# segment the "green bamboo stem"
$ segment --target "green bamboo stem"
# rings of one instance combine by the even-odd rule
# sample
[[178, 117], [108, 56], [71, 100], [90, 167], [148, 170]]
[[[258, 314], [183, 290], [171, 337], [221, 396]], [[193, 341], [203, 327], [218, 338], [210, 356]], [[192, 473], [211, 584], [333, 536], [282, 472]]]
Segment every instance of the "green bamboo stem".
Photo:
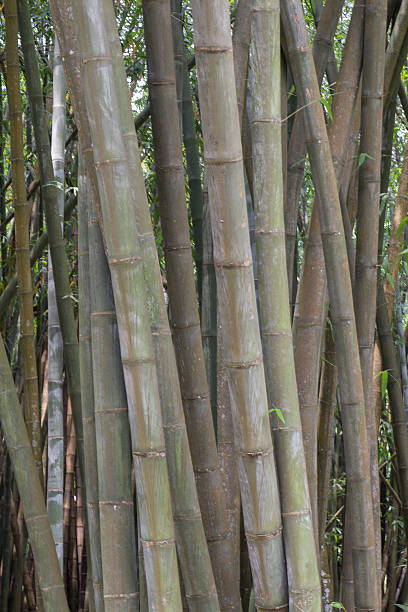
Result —
[[[287, 207], [285, 211], [285, 223], [287, 254], [287, 262], [290, 298], [292, 304], [296, 296], [292, 295], [292, 279], [294, 267], [294, 256], [296, 237], [297, 213], [304, 170], [304, 163], [306, 155], [304, 125], [305, 109], [296, 113], [288, 147], [288, 164]], [[319, 86], [321, 85], [332, 46], [332, 43], [344, 2], [344, 0], [332, 0], [325, 3], [317, 28], [316, 34], [313, 41], [313, 58], [315, 63]]]
[[[63, 415], [63, 341], [59, 322], [55, 291], [51, 254], [48, 251], [48, 403], [48, 468], [47, 491], [47, 507], [61, 570], [63, 565], [63, 495], [64, 473], [64, 438]], [[61, 227], [63, 232], [64, 186], [65, 101], [65, 78], [58, 43], [55, 41], [53, 64], [53, 112], [51, 150], [52, 161], [55, 179], [60, 184], [57, 191], [58, 209], [61, 220]]]
[[32, 299], [33, 291], [30, 266], [29, 235], [30, 206], [27, 200], [25, 183], [24, 162], [23, 130], [21, 102], [19, 64], [18, 51], [18, 24], [16, 0], [8, 0], [5, 5], [6, 27], [6, 43], [7, 85], [10, 121], [10, 149], [12, 181], [15, 215], [15, 241], [18, 294], [20, 309], [20, 326], [22, 361], [24, 384], [24, 397], [23, 401], [25, 418], [39, 474], [42, 481], [40, 414], [36, 353], [34, 327], [33, 303]]
[[234, 28], [233, 33], [233, 46], [234, 68], [236, 87], [238, 111], [241, 130], [246, 102], [248, 65], [251, 27], [251, 12], [253, 4], [253, 0], [239, 0], [236, 11]]
[[251, 22], [251, 38], [249, 80], [251, 95], [251, 120], [254, 178], [255, 238], [259, 279], [261, 332], [265, 362], [266, 384], [272, 417], [281, 499], [284, 540], [288, 570], [289, 606], [315, 612], [321, 609], [320, 583], [303, 445], [293, 350], [286, 264], [281, 144], [280, 73], [280, 28], [279, 3], [275, 0], [254, 0]]
[[[220, 304], [218, 325], [222, 341], [222, 361], [226, 370], [231, 399], [236, 457], [238, 462], [244, 519], [253, 575], [257, 607], [270, 609], [277, 606], [287, 605], [286, 577], [283, 571], [275, 572], [276, 568], [284, 569], [281, 517], [269, 420], [259, 328], [257, 315], [246, 206], [240, 133], [236, 95], [228, 7], [224, 0], [210, 0], [205, 3], [194, 0], [192, 6], [195, 29], [194, 34], [206, 168], [208, 183], [218, 298]], [[257, 486], [261, 479], [262, 487]]]
[[137, 233], [136, 209], [134, 205], [134, 197], [144, 198], [144, 186], [138, 191], [133, 191], [127, 159], [127, 152], [122, 133], [114, 72], [106, 27], [110, 25], [103, 5], [99, 0], [83, 2], [75, 0], [72, 5], [82, 59], [82, 72], [95, 159], [117, 317], [122, 360], [127, 396], [142, 539], [146, 571], [149, 605], [152, 610], [179, 610], [181, 604], [166, 458], [156, 366], [148, 313], [141, 245]]
[[93, 367], [93, 375], [95, 394], [95, 421], [97, 434], [96, 447], [98, 460], [99, 506], [101, 533], [101, 545], [105, 611], [136, 609], [140, 603], [137, 582], [137, 553], [135, 537], [136, 532], [131, 481], [131, 447], [125, 385], [123, 376], [118, 333], [110, 275], [100, 231], [94, 207], [91, 205], [89, 212], [90, 291]]
[[[201, 549], [205, 551], [205, 543], [197, 539], [194, 552], [187, 538], [188, 526], [184, 518], [189, 515], [194, 504], [194, 488], [192, 484], [187, 496], [185, 490], [185, 480], [189, 472], [188, 441], [185, 430], [181, 399], [184, 400], [186, 422], [192, 456], [204, 525], [212, 559], [218, 559], [212, 568], [216, 575], [216, 584], [222, 584], [225, 600], [221, 606], [238, 606], [237, 585], [229, 579], [230, 561], [226, 546], [227, 524], [223, 496], [220, 492], [220, 476], [207, 386], [205, 380], [204, 359], [199, 357], [199, 349], [202, 356], [198, 315], [196, 328], [185, 327], [186, 320], [182, 319], [179, 333], [183, 335], [181, 343], [186, 342], [185, 338], [190, 332], [197, 343], [193, 365], [195, 373], [186, 369], [193, 353], [189, 351], [180, 371], [182, 399], [180, 393], [176, 363], [163, 296], [162, 283], [157, 260], [156, 248], [145, 194], [143, 177], [141, 171], [136, 137], [130, 112], [122, 54], [111, 4], [106, 2], [107, 17], [110, 23], [109, 33], [114, 61], [116, 86], [120, 92], [122, 131], [126, 136], [127, 154], [135, 189], [144, 195], [138, 208], [138, 228], [141, 235], [144, 252], [145, 277], [149, 299], [151, 322], [158, 372], [166, 445], [168, 452], [170, 482], [178, 541], [189, 556], [198, 554]], [[177, 448], [184, 448], [185, 463], [180, 465]], [[173, 300], [174, 315], [184, 317], [184, 308], [175, 310], [176, 304]], [[209, 578], [204, 574], [200, 577], [204, 584], [208, 584]], [[189, 582], [185, 579], [185, 589], [190, 589]], [[178, 147], [179, 138], [172, 143]], [[173, 296], [177, 293], [173, 283]], [[190, 313], [188, 322], [194, 320]], [[200, 585], [200, 592], [205, 593], [204, 589]], [[174, 236], [170, 239], [174, 245]]]
[[25, 66], [25, 75], [33, 122], [42, 189], [42, 195], [44, 204], [54, 276], [55, 290], [60, 324], [63, 338], [64, 350], [64, 360], [67, 372], [75, 425], [81, 475], [84, 476], [83, 446], [80, 381], [79, 352], [78, 342], [75, 325], [73, 305], [69, 281], [68, 266], [57, 203], [57, 194], [58, 188], [53, 172], [47, 122], [45, 113], [39, 68], [32, 30], [27, 0], [18, 0], [19, 23]]
[[0, 589], [0, 609], [6, 611], [8, 603], [12, 550], [11, 517], [10, 507], [11, 501], [12, 474], [10, 458], [7, 454], [5, 468], [3, 501], [1, 526], [2, 542], [1, 558], [2, 562], [1, 591]]
[[85, 477], [87, 524], [87, 551], [88, 573], [91, 578], [89, 587], [92, 591], [96, 612], [104, 612], [104, 583], [102, 573], [101, 541], [99, 507], [99, 492], [97, 450], [95, 426], [95, 406], [92, 349], [91, 326], [91, 296], [90, 289], [91, 285], [90, 258], [88, 242], [88, 208], [92, 194], [89, 180], [84, 172], [84, 165], [80, 157], [79, 164], [78, 191], [79, 208], [78, 221], [78, 279], [79, 301], [79, 351], [81, 374], [82, 416], [84, 441]]
[[68, 612], [64, 589], [52, 535], [45, 506], [43, 493], [23, 418], [12, 376], [5, 351], [3, 340], [0, 341], [0, 394], [2, 398], [0, 405], [0, 421], [6, 442], [23, 507], [25, 520], [33, 553], [44, 605], [46, 612], [54, 612], [58, 610], [62, 612]]
[[304, 106], [306, 135], [313, 179], [318, 196], [320, 222], [326, 268], [338, 366], [347, 473], [351, 503], [354, 534], [353, 543], [353, 565], [355, 581], [355, 603], [357, 608], [378, 610], [377, 592], [372, 587], [376, 582], [376, 564], [368, 446], [364, 406], [364, 397], [354, 313], [350, 273], [340, 205], [335, 175], [320, 97], [319, 88], [300, 1], [290, 2], [286, 0], [281, 8], [290, 61], [300, 104]]
[[[15, 296], [17, 291], [17, 275], [15, 274], [11, 276], [6, 287], [0, 296], [0, 316], [4, 313]], [[48, 243], [48, 232], [46, 229], [38, 239], [30, 251], [30, 265], [31, 267], [37, 262]], [[64, 208], [64, 219], [68, 220], [76, 205], [77, 200], [76, 195], [72, 195], [66, 202]]]

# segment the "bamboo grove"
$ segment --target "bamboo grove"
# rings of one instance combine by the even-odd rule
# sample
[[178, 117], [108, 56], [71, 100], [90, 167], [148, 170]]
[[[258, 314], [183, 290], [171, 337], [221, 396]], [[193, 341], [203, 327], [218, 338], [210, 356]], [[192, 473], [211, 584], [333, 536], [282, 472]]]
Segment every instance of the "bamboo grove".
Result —
[[153, 612], [372, 611], [408, 610], [408, 147], [408, 0], [386, 0], [186, 0], [4, 0], [0, 9], [0, 612]]

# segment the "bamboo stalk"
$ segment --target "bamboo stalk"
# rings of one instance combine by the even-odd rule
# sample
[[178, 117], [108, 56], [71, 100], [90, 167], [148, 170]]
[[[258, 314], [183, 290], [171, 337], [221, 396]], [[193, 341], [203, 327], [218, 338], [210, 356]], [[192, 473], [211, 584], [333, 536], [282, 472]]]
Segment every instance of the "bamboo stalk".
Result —
[[26, 195], [24, 168], [23, 126], [22, 119], [18, 49], [18, 29], [17, 6], [16, 0], [8, 0], [5, 5], [6, 33], [7, 86], [10, 118], [10, 149], [13, 193], [15, 214], [15, 226], [16, 242], [15, 246], [19, 305], [20, 305], [20, 326], [22, 361], [24, 384], [24, 397], [23, 401], [25, 418], [39, 474], [42, 480], [40, 417], [34, 323], [33, 304], [32, 297], [33, 291], [31, 275], [29, 251], [29, 230], [30, 208]]
[[305, 127], [313, 178], [318, 197], [320, 222], [328, 283], [339, 376], [347, 472], [350, 490], [354, 533], [353, 544], [353, 565], [355, 581], [355, 603], [357, 608], [378, 610], [378, 598], [371, 586], [376, 583], [376, 567], [374, 537], [373, 514], [370, 486], [369, 456], [364, 407], [364, 397], [356, 331], [349, 266], [336, 181], [320, 98], [319, 89], [300, 2], [284, 1], [282, 8], [282, 16], [288, 47], [290, 61], [300, 102], [305, 108]]
[[[63, 342], [59, 320], [56, 299], [51, 254], [48, 250], [48, 392], [48, 468], [47, 491], [47, 506], [61, 570], [63, 565], [63, 495], [64, 473], [63, 378]], [[65, 97], [65, 79], [57, 41], [54, 48], [53, 83], [53, 114], [51, 148], [51, 155], [55, 179], [60, 184], [57, 191], [58, 209], [62, 230], [63, 230], [64, 188]]]
[[[131, 481], [131, 446], [125, 385], [120, 355], [119, 339], [111, 281], [102, 238], [93, 204], [89, 198], [89, 221], [90, 285], [93, 377], [95, 393], [95, 403], [96, 447], [98, 462], [99, 506], [101, 533], [101, 557], [104, 591], [104, 608], [106, 612], [138, 608], [139, 596], [137, 582], [137, 553], [135, 537], [136, 532]], [[91, 194], [88, 187], [88, 199]]]
[[105, 20], [106, 15], [100, 2], [79, 2], [75, 0], [72, 4], [82, 58], [82, 73], [85, 85], [86, 101], [90, 123], [110, 268], [115, 301], [128, 405], [139, 510], [141, 517], [141, 536], [143, 544], [149, 601], [152, 610], [178, 610], [181, 603], [167, 469], [158, 384], [150, 325], [146, 304], [145, 280], [139, 240], [137, 235], [136, 210], [133, 204], [133, 195], [143, 197], [141, 192], [133, 194], [128, 168], [126, 148], [122, 135], [115, 79]]
[[0, 342], [0, 392], [2, 399], [0, 403], [0, 419], [2, 430], [4, 434], [13, 469], [23, 506], [25, 520], [36, 565], [38, 578], [46, 612], [54, 612], [58, 610], [62, 612], [68, 612], [64, 589], [52, 535], [44, 502], [43, 494], [31, 448], [5, 350], [3, 340]]
[[280, 73], [280, 36], [279, 3], [274, 0], [255, 0], [251, 18], [251, 38], [249, 79], [251, 95], [251, 122], [253, 153], [254, 181], [255, 235], [259, 279], [261, 332], [265, 362], [266, 384], [272, 417], [281, 499], [284, 540], [288, 570], [289, 606], [316, 612], [321, 609], [320, 583], [304, 454], [293, 350], [286, 264], [281, 144]]
[[88, 533], [86, 549], [88, 560], [88, 573], [91, 577], [91, 583], [89, 587], [93, 592], [93, 596], [96, 612], [104, 611], [100, 523], [99, 506], [99, 481], [95, 424], [95, 407], [91, 328], [91, 288], [90, 258], [88, 240], [88, 209], [91, 196], [91, 190], [88, 178], [84, 173], [82, 158], [79, 162], [78, 195], [79, 202], [78, 229], [78, 280], [79, 302], [79, 350], [81, 373], [82, 416], [83, 425], [85, 470], [86, 504]]
[[[270, 428], [267, 414], [268, 410], [253, 276], [246, 207], [241, 144], [227, 3], [222, 0], [210, 0], [205, 3], [194, 0], [192, 6], [195, 29], [194, 34], [206, 168], [208, 183], [218, 298], [222, 306], [218, 323], [222, 341], [222, 361], [227, 373], [231, 397], [236, 457], [238, 461], [245, 526], [251, 561], [257, 606], [265, 608], [287, 605], [286, 578], [283, 571], [276, 573], [271, 568], [284, 568], [281, 519]], [[262, 487], [256, 486], [261, 480]]]

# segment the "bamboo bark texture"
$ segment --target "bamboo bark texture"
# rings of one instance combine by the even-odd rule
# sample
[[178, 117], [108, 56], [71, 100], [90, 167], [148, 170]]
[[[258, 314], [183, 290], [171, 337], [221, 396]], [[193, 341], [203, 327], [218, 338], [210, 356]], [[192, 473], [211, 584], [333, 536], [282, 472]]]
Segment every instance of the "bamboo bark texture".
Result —
[[273, 425], [281, 499], [284, 539], [288, 572], [289, 606], [315, 612], [321, 609], [320, 583], [303, 445], [292, 340], [285, 244], [281, 135], [280, 86], [280, 21], [279, 2], [275, 0], [254, 0], [251, 18], [251, 35], [249, 81], [251, 94], [251, 108], [250, 115], [253, 147], [255, 235], [260, 298], [261, 335], [265, 360], [266, 383]]
[[149, 600], [151, 610], [179, 610], [181, 604], [166, 458], [156, 366], [147, 305], [143, 264], [137, 232], [137, 224], [125, 144], [122, 135], [115, 79], [103, 8], [99, 1], [85, 2], [77, 0], [72, 2], [75, 25], [78, 29], [78, 38], [82, 59], [82, 73], [85, 85], [86, 100], [92, 137], [111, 276], [116, 309], [130, 423], [137, 494]]
[[222, 360], [226, 371], [231, 397], [236, 457], [238, 462], [241, 494], [246, 534], [250, 555], [257, 607], [267, 609], [288, 605], [279, 498], [269, 421], [262, 354], [257, 313], [245, 196], [242, 155], [227, 1], [211, 0], [205, 3], [194, 0], [192, 4], [194, 24], [194, 37], [204, 142], [204, 151], [209, 194], [218, 298], [221, 305], [218, 324], [222, 340]]
[[376, 568], [373, 517], [369, 463], [369, 457], [364, 406], [364, 399], [349, 267], [340, 206], [335, 175], [322, 108], [319, 102], [320, 94], [301, 5], [298, 1], [285, 0], [282, 6], [282, 16], [288, 48], [289, 58], [300, 103], [305, 107], [305, 129], [313, 179], [318, 196], [320, 223], [325, 259], [340, 385], [340, 395], [343, 419], [346, 466], [352, 509], [352, 519], [354, 532], [353, 549], [353, 565], [355, 581], [355, 603], [357, 610], [362, 609], [378, 610], [379, 603], [376, 590], [372, 588], [376, 581]]

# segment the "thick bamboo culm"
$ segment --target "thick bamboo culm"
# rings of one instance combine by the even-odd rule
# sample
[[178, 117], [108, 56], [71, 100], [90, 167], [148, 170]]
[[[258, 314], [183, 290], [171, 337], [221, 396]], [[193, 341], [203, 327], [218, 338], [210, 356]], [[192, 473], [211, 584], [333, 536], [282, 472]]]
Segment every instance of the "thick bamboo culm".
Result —
[[[105, 12], [99, 0], [84, 3], [76, 0], [72, 2], [75, 25], [82, 57], [82, 73], [86, 89], [86, 100], [91, 130], [112, 283], [115, 301], [128, 405], [139, 512], [141, 516], [141, 537], [143, 545], [149, 601], [153, 610], [179, 610], [180, 594], [165, 447], [157, 376], [150, 324], [146, 303], [145, 280], [137, 230], [136, 215], [125, 145], [122, 134], [111, 53], [104, 18]], [[98, 36], [94, 36], [94, 27], [98, 27]], [[99, 87], [102, 79], [104, 87]]]
[[[227, 373], [231, 397], [236, 457], [238, 462], [245, 527], [251, 562], [257, 607], [270, 608], [287, 604], [286, 572], [273, 573], [273, 566], [284, 568], [281, 518], [268, 411], [249, 238], [238, 113], [236, 100], [234, 71], [227, 5], [221, 0], [204, 2], [192, 2], [194, 25], [194, 37], [204, 141], [204, 151], [209, 195], [218, 299], [220, 304], [218, 325], [222, 343], [222, 361]], [[254, 484], [265, 474], [261, 490]]]

